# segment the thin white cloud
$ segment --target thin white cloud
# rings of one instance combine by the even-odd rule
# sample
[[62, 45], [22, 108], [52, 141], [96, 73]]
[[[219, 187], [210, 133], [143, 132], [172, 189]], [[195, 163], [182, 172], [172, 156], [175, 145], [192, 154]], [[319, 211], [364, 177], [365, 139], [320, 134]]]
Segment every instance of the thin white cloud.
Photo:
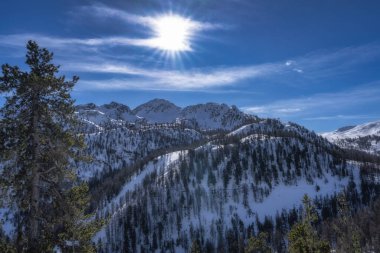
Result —
[[[148, 16], [136, 15], [128, 12], [102, 5], [94, 5], [82, 7], [82, 10], [90, 14], [105, 18], [117, 18], [126, 22], [127, 23], [133, 23], [143, 25], [148, 27], [152, 27], [156, 24], [158, 16]], [[193, 29], [198, 30], [207, 30], [220, 29], [224, 29], [228, 27], [227, 25], [216, 24], [207, 22], [202, 22], [193, 20], [186, 18], [190, 22]]]
[[281, 113], [293, 113], [298, 112], [303, 110], [299, 108], [279, 108], [281, 109], [277, 109], [274, 111]]
[[298, 68], [294, 68], [293, 71], [300, 73], [301, 73], [305, 72], [303, 70]]
[[19, 35], [12, 35], [0, 36], [0, 45], [14, 45], [23, 47], [26, 41], [31, 38], [37, 38], [41, 46], [60, 50], [61, 55], [66, 54], [68, 49], [73, 48], [73, 44], [83, 46], [84, 51], [79, 52], [79, 55], [72, 52], [72, 59], [67, 55], [63, 56], [64, 59], [60, 60], [62, 67], [61, 69], [67, 72], [105, 73], [131, 76], [136, 78], [129, 80], [126, 78], [113, 79], [108, 81], [87, 80], [85, 87], [88, 89], [104, 89], [108, 88], [113, 89], [155, 89], [202, 90], [214, 87], [221, 87], [235, 84], [239, 81], [279, 74], [287, 70], [286, 66], [280, 63], [232, 67], [220, 67], [197, 69], [189, 69], [182, 71], [145, 68], [139, 68], [129, 64], [117, 62], [101, 57], [95, 60], [93, 56], [85, 52], [87, 46], [109, 45], [124, 43], [134, 43], [129, 40], [121, 38], [91, 39], [60, 38], [31, 34], [23, 34]]
[[131, 89], [157, 89], [198, 90], [207, 89], [213, 87], [219, 87], [232, 85], [241, 80], [257, 78], [272, 74], [281, 70], [283, 67], [282, 65], [274, 64], [240, 67], [222, 67], [210, 69], [195, 69], [184, 71], [142, 69], [124, 65], [100, 64], [71, 64], [70, 67], [65, 69], [66, 71], [71, 70], [87, 72], [124, 74], [136, 76], [131, 79], [123, 78], [105, 81], [86, 81], [86, 87], [90, 88]]
[[107, 19], [114, 18], [121, 20], [129, 24], [136, 24], [148, 28], [149, 33], [147, 38], [125, 38], [121, 37], [115, 38], [98, 39], [94, 41], [90, 41], [90, 43], [107, 44], [110, 42], [114, 44], [140, 46], [154, 48], [164, 50], [189, 51], [194, 51], [190, 44], [191, 40], [195, 37], [197, 32], [207, 30], [223, 29], [227, 27], [219, 24], [215, 24], [207, 22], [202, 22], [194, 20], [188, 17], [184, 17], [173, 13], [165, 13], [160, 15], [150, 16], [143, 16], [130, 13], [122, 10], [116, 9], [103, 5], [93, 5], [91, 6], [86, 6], [81, 8], [81, 11], [91, 15], [95, 15], [96, 17], [107, 18]]
[[46, 36], [39, 34], [15, 34], [13, 35], [0, 35], [0, 44], [8, 46], [25, 46], [26, 42], [31, 39], [38, 40], [39, 44], [45, 47], [56, 49], [58, 48], [61, 49], [67, 48], [73, 46], [84, 46], [96, 48], [100, 46], [106, 47], [115, 46], [136, 46], [153, 47], [152, 43], [152, 39], [139, 39], [123, 37], [114, 37], [92, 38], [83, 39], [75, 38], [65, 38]]
[[255, 105], [243, 107], [241, 109], [248, 113], [258, 114], [265, 117], [302, 117], [305, 119], [312, 119], [308, 115], [314, 115], [317, 113], [323, 113], [342, 110], [362, 104], [369, 104], [378, 101], [380, 96], [380, 80], [366, 85], [362, 85], [350, 90], [341, 92], [316, 94], [312, 96], [307, 97], [275, 101], [275, 102], [263, 105]]
[[[140, 16], [104, 6], [90, 6], [88, 7], [83, 7], [83, 9], [97, 16], [118, 18], [124, 20], [125, 22], [132, 23], [147, 27], [150, 32], [145, 38], [139, 38], [120, 36], [112, 36], [96, 38], [66, 38], [47, 36], [40, 34], [36, 34], [30, 33], [22, 34], [0, 35], [0, 44], [10, 46], [24, 46], [27, 41], [31, 39], [35, 39], [42, 45], [51, 48], [66, 48], [72, 46], [85, 46], [94, 48], [116, 46], [138, 46], [154, 48], [159, 48], [160, 37], [157, 37], [158, 29], [162, 20], [162, 16]], [[195, 32], [203, 30], [221, 29], [223, 26], [206, 22], [201, 22], [172, 14], [173, 21], [182, 23], [187, 31], [187, 34], [189, 41]], [[183, 51], [193, 51], [189, 44], [183, 48]], [[165, 41], [166, 43], [170, 43], [170, 41]]]
[[335, 77], [341, 75], [347, 75], [348, 72], [351, 72], [356, 70], [355, 66], [377, 60], [380, 58], [380, 43], [372, 43], [353, 47], [355, 46], [342, 48], [332, 51], [321, 51], [315, 52], [299, 57], [287, 62], [291, 62], [290, 66], [294, 66], [294, 71], [300, 72], [299, 70], [306, 73], [309, 78], [319, 79], [324, 78]]
[[[114, 61], [116, 57], [109, 54], [110, 50], [106, 51], [108, 55], [102, 55], [103, 49], [112, 46], [145, 43], [139, 40], [120, 37], [112, 37], [88, 39], [51, 37], [37, 34], [16, 34], [14, 35], [0, 35], [0, 46], [6, 46], [14, 48], [24, 48], [26, 41], [30, 39], [37, 39], [40, 45], [44, 47], [52, 48], [64, 70], [73, 72], [104, 73], [111, 73], [120, 75], [133, 76], [131, 81], [126, 77], [115, 79], [107, 85], [100, 85], [97, 80], [87, 80], [87, 89], [109, 88], [130, 89], [150, 89], [204, 90], [209, 88], [235, 85], [244, 80], [252, 80], [259, 77], [268, 79], [270, 84], [287, 85], [294, 85], [295, 81], [303, 85], [307, 85], [309, 80], [315, 81], [321, 76], [332, 74], [337, 75], [341, 72], [345, 72], [356, 64], [360, 64], [380, 57], [380, 44], [369, 44], [354, 48], [346, 48], [328, 53], [315, 53], [285, 61], [258, 65], [224, 67], [220, 66], [200, 69], [188, 69], [181, 71], [158, 69], [150, 67], [138, 68], [133, 65]], [[279, 113], [285, 114], [284, 107], [279, 107], [277, 112], [273, 108], [272, 113]], [[96, 50], [97, 59], [94, 61], [94, 55], [91, 50]], [[301, 106], [289, 108], [295, 113], [295, 108], [304, 108]], [[289, 73], [300, 74], [295, 77]], [[258, 106], [254, 106], [254, 110], [259, 110]], [[11, 53], [15, 50], [7, 50]], [[137, 86], [137, 82], [142, 83]], [[332, 97], [330, 101], [334, 101]]]
[[324, 116], [312, 117], [304, 118], [304, 120], [312, 121], [317, 120], [317, 121], [322, 120], [335, 120], [344, 119], [342, 120], [349, 119], [379, 119], [380, 117], [380, 116], [376, 115], [333, 115], [331, 116]]
[[294, 61], [290, 60], [289, 60], [287, 61], [286, 61], [285, 65], [288, 66], [292, 66], [290, 65], [294, 64]]
[[[157, 37], [158, 33], [157, 29], [159, 29], [163, 16], [145, 16], [137, 15], [102, 5], [95, 5], [82, 7], [81, 10], [98, 17], [109, 18], [116, 18], [122, 20], [127, 23], [135, 24], [147, 27], [149, 32], [146, 37], [140, 38], [121, 36], [112, 36], [96, 38], [62, 38], [30, 33], [26, 34], [0, 35], [0, 44], [10, 46], [24, 46], [26, 42], [31, 39], [37, 40], [40, 44], [50, 48], [66, 48], [72, 46], [85, 46], [93, 48], [115, 46], [137, 46], [153, 48], [160, 48], [161, 38]], [[193, 20], [187, 17], [183, 17], [170, 13], [168, 14], [175, 21], [183, 24], [188, 33], [187, 35], [189, 40], [194, 36], [196, 32], [207, 30], [223, 29], [229, 26]], [[182, 48], [183, 51], [192, 51], [191, 45], [187, 45]], [[171, 43], [168, 41], [163, 41], [166, 43]]]

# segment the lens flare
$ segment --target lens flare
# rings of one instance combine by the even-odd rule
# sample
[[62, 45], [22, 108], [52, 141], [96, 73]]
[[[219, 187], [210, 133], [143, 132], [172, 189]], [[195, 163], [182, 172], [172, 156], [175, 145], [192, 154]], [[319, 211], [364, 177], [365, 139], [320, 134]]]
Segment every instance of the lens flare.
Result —
[[167, 51], [177, 52], [182, 51], [191, 51], [190, 40], [194, 32], [197, 28], [196, 23], [195, 23], [189, 19], [180, 16], [174, 15], [166, 15], [157, 18], [153, 23], [153, 30], [155, 34], [154, 38], [150, 39], [151, 46], [155, 47], [162, 50]]

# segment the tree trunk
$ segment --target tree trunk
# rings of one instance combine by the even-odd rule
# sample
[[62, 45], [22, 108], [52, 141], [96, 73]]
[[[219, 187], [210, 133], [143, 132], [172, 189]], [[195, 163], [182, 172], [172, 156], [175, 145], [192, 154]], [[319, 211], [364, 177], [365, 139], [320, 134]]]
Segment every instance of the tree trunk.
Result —
[[38, 171], [38, 166], [34, 165], [32, 171], [33, 178], [32, 179], [32, 197], [31, 195], [32, 200], [31, 204], [30, 221], [30, 235], [31, 251], [29, 252], [33, 252], [41, 239], [39, 235], [39, 205], [40, 191], [39, 187], [40, 179], [40, 174]]
[[39, 224], [40, 206], [39, 208], [40, 196], [40, 175], [38, 159], [38, 148], [39, 144], [38, 137], [38, 105], [36, 101], [36, 97], [34, 96], [32, 101], [32, 129], [32, 136], [31, 151], [32, 155], [31, 160], [32, 171], [31, 176], [31, 190], [32, 188], [31, 197], [30, 222], [29, 227], [30, 231], [29, 238], [29, 252], [36, 252], [38, 249], [38, 242], [43, 238], [40, 238]]

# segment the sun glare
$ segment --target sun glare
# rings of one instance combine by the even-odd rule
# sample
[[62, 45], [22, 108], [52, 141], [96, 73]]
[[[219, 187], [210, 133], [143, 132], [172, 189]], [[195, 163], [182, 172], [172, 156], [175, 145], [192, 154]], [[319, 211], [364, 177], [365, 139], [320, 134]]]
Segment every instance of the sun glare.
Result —
[[178, 52], [181, 51], [191, 51], [190, 40], [195, 28], [196, 28], [194, 22], [189, 19], [180, 16], [174, 15], [165, 15], [157, 18], [153, 24], [153, 29], [155, 33], [155, 37], [151, 39], [152, 45], [159, 49], [166, 51]]

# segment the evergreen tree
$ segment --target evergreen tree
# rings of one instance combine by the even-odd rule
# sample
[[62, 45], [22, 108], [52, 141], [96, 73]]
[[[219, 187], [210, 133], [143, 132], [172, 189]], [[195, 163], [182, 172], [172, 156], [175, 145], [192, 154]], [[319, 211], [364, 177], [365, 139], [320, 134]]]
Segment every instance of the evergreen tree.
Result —
[[3, 231], [0, 223], [0, 252], [5, 253], [15, 253], [15, 249], [10, 243], [7, 239], [5, 235], [4, 236]]
[[326, 253], [330, 252], [330, 247], [328, 242], [319, 239], [317, 232], [313, 226], [317, 221], [318, 217], [309, 197], [306, 194], [303, 199], [303, 208], [304, 206], [303, 220], [293, 226], [289, 234], [289, 253]]
[[337, 220], [333, 224], [334, 231], [336, 234], [337, 240], [336, 245], [337, 243], [337, 252], [357, 253], [361, 253], [360, 238], [361, 240], [360, 230], [354, 222], [352, 218], [350, 209], [349, 204], [346, 199], [345, 195], [343, 193], [338, 196], [338, 216]]
[[248, 239], [247, 245], [244, 252], [247, 253], [270, 253], [271, 251], [270, 247], [268, 247], [267, 242], [268, 234], [263, 232], [261, 232], [257, 237], [253, 236]]
[[201, 253], [201, 249], [199, 240], [197, 239], [192, 242], [192, 243], [190, 252], [193, 253]]
[[82, 197], [86, 194], [87, 188], [82, 186], [73, 189], [75, 178], [75, 171], [70, 162], [78, 159], [78, 152], [82, 145], [81, 141], [73, 132], [76, 123], [74, 113], [74, 101], [70, 96], [70, 92], [79, 78], [74, 76], [71, 81], [66, 81], [64, 76], [56, 77], [59, 67], [52, 63], [53, 54], [44, 48], [40, 48], [35, 41], [28, 41], [27, 46], [26, 64], [31, 68], [29, 72], [22, 71], [19, 67], [6, 64], [2, 65], [2, 75], [0, 79], [0, 93], [6, 96], [5, 106], [1, 109], [3, 135], [0, 145], [3, 155], [2, 159], [7, 161], [2, 172], [6, 187], [5, 191], [9, 194], [16, 217], [17, 247], [17, 252], [50, 252], [54, 247], [59, 245], [64, 248], [68, 239], [78, 243], [82, 238], [71, 238], [76, 227], [85, 227], [80, 225], [81, 213], [86, 205]]

